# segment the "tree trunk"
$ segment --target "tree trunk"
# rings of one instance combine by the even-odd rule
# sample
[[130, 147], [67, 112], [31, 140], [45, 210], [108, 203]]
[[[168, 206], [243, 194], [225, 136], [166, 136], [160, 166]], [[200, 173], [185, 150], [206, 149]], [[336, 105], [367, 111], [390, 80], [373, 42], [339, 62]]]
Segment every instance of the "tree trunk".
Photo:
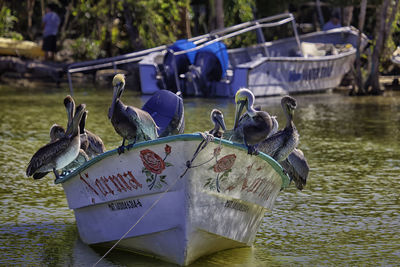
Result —
[[208, 20], [208, 25], [209, 31], [212, 31], [216, 29], [216, 21], [215, 16], [216, 18], [215, 1], [217, 0], [209, 0]]
[[33, 36], [32, 25], [32, 17], [34, 9], [35, 1], [36, 0], [27, 0], [27, 13], [28, 17], [27, 30], [28, 35], [31, 41], [35, 37]]
[[355, 91], [350, 93], [352, 94], [361, 95], [365, 95], [365, 92], [363, 83], [363, 79], [361, 69], [361, 43], [363, 30], [365, 23], [366, 10], [367, 4], [367, 0], [363, 0], [361, 1], [360, 10], [358, 27], [359, 33], [357, 43], [356, 64], [356, 73], [355, 77], [356, 83], [354, 90]]
[[143, 45], [140, 39], [139, 34], [137, 27], [134, 26], [133, 20], [132, 13], [128, 4], [126, 0], [123, 2], [124, 16], [125, 20], [125, 24], [128, 34], [130, 40], [130, 44], [134, 52], [135, 51], [141, 50], [143, 49]]
[[[394, 3], [390, 0], [384, 0], [380, 8], [377, 12], [377, 16], [376, 39], [376, 44], [372, 56], [372, 60], [371, 71], [366, 84], [366, 87], [370, 93], [374, 95], [378, 95], [382, 93], [379, 82], [379, 65], [380, 57], [385, 45], [387, 39], [391, 31], [391, 26], [393, 22], [395, 15], [396, 10], [397, 12], [398, 4], [399, 0], [396, 0]], [[392, 12], [389, 15], [389, 20], [385, 20], [388, 16], [389, 10]]]
[[45, 5], [44, 0], [39, 1], [41, 2], [41, 9], [42, 17], [44, 17], [45, 13]]
[[64, 22], [63, 23], [60, 30], [60, 40], [61, 42], [65, 39], [66, 35], [66, 31], [69, 20], [73, 7], [73, 1], [71, 1], [67, 7], [66, 9], [66, 13], [64, 18]]
[[223, 0], [215, 0], [215, 5], [216, 25], [216, 29], [220, 29], [224, 28], [224, 15], [223, 4]]
[[190, 20], [189, 16], [189, 12], [190, 2], [187, 0], [185, 4], [185, 6], [181, 6], [179, 9], [180, 16], [181, 20], [180, 20], [178, 25], [179, 29], [183, 29], [178, 33], [178, 38], [181, 39], [186, 39], [191, 38]]
[[[354, 7], [352, 6], [347, 6], [343, 8], [343, 18], [342, 16], [343, 22], [342, 26], [350, 26], [353, 16], [353, 11]], [[362, 6], [362, 3], [361, 4]], [[365, 15], [364, 16], [365, 18]]]

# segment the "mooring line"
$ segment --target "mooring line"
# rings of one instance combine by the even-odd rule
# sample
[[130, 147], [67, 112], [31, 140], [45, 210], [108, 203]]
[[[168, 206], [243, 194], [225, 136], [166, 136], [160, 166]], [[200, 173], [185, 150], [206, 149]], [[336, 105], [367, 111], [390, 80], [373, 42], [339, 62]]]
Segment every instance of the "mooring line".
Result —
[[[187, 171], [192, 166], [187, 166], [186, 170], [179, 176], [177, 178], [174, 182], [173, 184], [169, 185], [165, 191], [160, 194], [159, 198], [154, 201], [153, 203], [144, 213], [128, 231], [110, 248], [93, 266], [94, 267], [99, 263], [117, 246], [128, 234], [151, 210], [161, 199], [177, 182], [179, 180], [185, 175]], [[197, 148], [192, 158], [192, 160], [187, 162], [188, 165], [188, 162], [192, 163], [199, 153], [201, 151], [207, 146], [210, 141], [202, 135], [204, 139], [200, 143]], [[206, 143], [203, 145], [204, 141]]]

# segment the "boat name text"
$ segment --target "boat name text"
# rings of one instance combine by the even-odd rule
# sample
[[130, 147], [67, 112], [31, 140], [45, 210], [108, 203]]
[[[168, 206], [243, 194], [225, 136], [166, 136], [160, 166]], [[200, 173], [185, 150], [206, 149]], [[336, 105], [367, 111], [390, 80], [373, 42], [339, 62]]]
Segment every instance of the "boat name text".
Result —
[[305, 69], [301, 72], [291, 71], [289, 71], [289, 82], [295, 82], [303, 80], [314, 80], [322, 78], [326, 78], [331, 76], [333, 68], [333, 66], [330, 66], [326, 67], [321, 67], [317, 68]]
[[[259, 177], [254, 179], [250, 179], [250, 175], [253, 169], [253, 164], [246, 167], [247, 170], [243, 177], [239, 178], [236, 182], [227, 187], [227, 191], [231, 191], [239, 187], [241, 192], [246, 192], [251, 193], [255, 195], [259, 198], [267, 200], [272, 192], [276, 189], [276, 183], [271, 179]], [[259, 168], [254, 171], [259, 171], [263, 170]]]
[[84, 182], [87, 187], [92, 192], [99, 196], [100, 194], [104, 196], [117, 194], [117, 192], [123, 192], [136, 190], [142, 188], [142, 184], [134, 177], [131, 171], [127, 171], [122, 174], [118, 173], [114, 175], [111, 175], [107, 177], [103, 176], [95, 179], [94, 184], [89, 182], [89, 175], [86, 173], [84, 174], [85, 178], [80, 175], [80, 180]]

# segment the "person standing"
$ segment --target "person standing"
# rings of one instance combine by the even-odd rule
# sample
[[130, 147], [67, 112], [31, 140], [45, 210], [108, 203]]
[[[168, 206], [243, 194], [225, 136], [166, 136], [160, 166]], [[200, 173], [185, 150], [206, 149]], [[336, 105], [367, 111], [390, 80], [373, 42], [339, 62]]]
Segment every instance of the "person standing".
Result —
[[42, 20], [43, 34], [43, 44], [42, 49], [44, 50], [45, 54], [45, 60], [54, 60], [54, 56], [56, 52], [57, 48], [56, 44], [57, 40], [57, 36], [58, 30], [60, 23], [60, 18], [53, 10], [53, 5], [49, 4], [46, 7], [46, 13]]

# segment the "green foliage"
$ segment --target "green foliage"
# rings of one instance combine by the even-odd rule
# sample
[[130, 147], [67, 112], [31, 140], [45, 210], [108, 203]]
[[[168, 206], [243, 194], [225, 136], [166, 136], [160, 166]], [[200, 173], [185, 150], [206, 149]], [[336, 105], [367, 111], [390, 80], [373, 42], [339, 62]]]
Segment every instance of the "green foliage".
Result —
[[181, 21], [180, 8], [185, 5], [185, 1], [159, 0], [143, 0], [139, 1], [135, 0], [129, 0], [129, 5], [134, 13], [136, 19], [133, 23], [138, 30], [140, 38], [145, 47], [147, 48], [174, 42], [179, 34], [181, 34], [181, 30], [178, 26]]
[[[250, 21], [254, 19], [252, 7], [255, 8], [255, 0], [224, 0], [224, 23], [226, 27], [232, 26], [240, 23]], [[228, 47], [232, 48], [250, 45], [256, 43], [256, 36], [254, 32], [249, 32], [227, 40], [225, 42]]]
[[21, 34], [17, 32], [13, 31], [14, 25], [17, 21], [18, 23], [18, 18], [12, 14], [11, 10], [5, 6], [3, 6], [0, 11], [0, 36], [14, 39], [18, 40], [22, 40], [23, 38]]
[[99, 40], [95, 40], [88, 38], [82, 37], [78, 37], [75, 41], [71, 46], [72, 52], [73, 50], [73, 56], [75, 60], [96, 59], [99, 57], [103, 57], [105, 53], [104, 52], [100, 47], [100, 42]]

